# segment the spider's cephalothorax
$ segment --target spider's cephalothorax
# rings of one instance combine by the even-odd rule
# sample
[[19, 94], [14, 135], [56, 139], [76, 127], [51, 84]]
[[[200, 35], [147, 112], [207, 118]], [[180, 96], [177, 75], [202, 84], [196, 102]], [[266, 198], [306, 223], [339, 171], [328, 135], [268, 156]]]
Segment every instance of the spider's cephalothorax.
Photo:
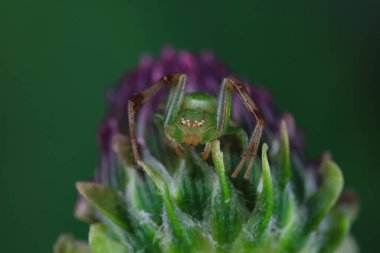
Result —
[[165, 129], [166, 134], [174, 138], [178, 143], [192, 146], [196, 146], [200, 144], [204, 144], [218, 138], [220, 136], [216, 130], [216, 120], [215, 115], [217, 103], [216, 99], [213, 97], [204, 93], [191, 93], [185, 95], [180, 109], [174, 119], [173, 123], [166, 126]]
[[[137, 146], [135, 120], [135, 113], [145, 102], [165, 86], [171, 86], [164, 117], [163, 128], [168, 141], [178, 155], [185, 151], [184, 146], [192, 146], [205, 145], [204, 150], [201, 154], [201, 159], [207, 159], [210, 153], [212, 143], [224, 135], [236, 135], [241, 139], [244, 146], [244, 150], [241, 156], [241, 160], [231, 175], [235, 178], [245, 164], [247, 166], [244, 178], [248, 178], [250, 173], [259, 144], [263, 128], [264, 122], [257, 107], [249, 95], [244, 85], [236, 79], [230, 78], [223, 79], [219, 93], [217, 98], [204, 93], [197, 92], [185, 94], [185, 89], [187, 82], [187, 77], [185, 74], [175, 73], [162, 78], [154, 85], [136, 94], [129, 99], [128, 108], [129, 127], [133, 151], [136, 161], [140, 160]], [[249, 139], [249, 141], [246, 133], [242, 129], [229, 125], [232, 102], [232, 95], [235, 90], [245, 105], [249, 113], [256, 120], [256, 125]]]

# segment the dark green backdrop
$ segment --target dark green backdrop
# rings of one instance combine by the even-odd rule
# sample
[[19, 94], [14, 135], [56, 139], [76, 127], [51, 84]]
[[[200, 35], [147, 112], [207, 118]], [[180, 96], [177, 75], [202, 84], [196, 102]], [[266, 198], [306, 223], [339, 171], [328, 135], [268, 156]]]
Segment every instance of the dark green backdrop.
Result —
[[290, 1], [277, 0], [236, 2], [228, 1], [202, 1], [196, 2], [162, 1], [153, 2], [120, 0], [104, 1], [57, 1], [39, 0], [31, 1], [1, 0], [0, 5], [0, 246], [0, 252], [51, 252], [53, 242], [62, 231], [73, 232], [82, 238], [86, 238], [87, 226], [75, 220], [72, 215], [76, 194], [73, 182], [90, 178], [97, 163], [96, 131], [105, 111], [105, 90], [115, 85], [123, 73], [136, 65], [139, 55], [148, 52], [157, 55], [162, 45], [169, 43], [180, 48], [188, 48], [195, 51], [205, 48], [211, 49], [237, 72], [247, 76], [250, 81], [262, 84], [271, 91], [281, 111], [291, 111], [306, 134], [308, 156], [312, 158], [328, 148], [344, 171], [347, 186], [358, 190], [361, 200], [361, 215], [352, 229], [364, 252], [379, 252], [380, 205], [377, 196], [380, 183], [379, 152], [379, 80], [377, 70], [379, 59], [379, 2], [350, 0]]

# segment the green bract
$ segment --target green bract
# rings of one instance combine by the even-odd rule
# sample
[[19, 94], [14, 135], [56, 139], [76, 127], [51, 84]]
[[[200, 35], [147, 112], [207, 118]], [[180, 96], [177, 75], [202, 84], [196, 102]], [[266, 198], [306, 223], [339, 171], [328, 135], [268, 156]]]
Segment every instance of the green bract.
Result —
[[[124, 174], [125, 186], [123, 190], [116, 191], [96, 183], [78, 183], [77, 187], [79, 191], [98, 212], [99, 222], [91, 225], [89, 237], [91, 252], [98, 253], [143, 252], [260, 252], [335, 252], [343, 240], [351, 240], [347, 236], [351, 223], [355, 217], [354, 206], [334, 205], [343, 189], [343, 178], [339, 167], [327, 157], [321, 164], [317, 172], [320, 178], [320, 183], [317, 188], [308, 192], [304, 180], [296, 187], [295, 178], [307, 178], [307, 170], [298, 167], [291, 159], [285, 121], [282, 125], [280, 148], [275, 152], [271, 152], [271, 163], [268, 159], [268, 147], [265, 143], [261, 150], [261, 163], [256, 163], [249, 183], [241, 179], [232, 180], [227, 176], [232, 166], [225, 166], [227, 160], [222, 153], [234, 156], [234, 151], [227, 145], [220, 151], [219, 141], [213, 148], [215, 167], [200, 159], [194, 152], [185, 160], [178, 164], [178, 168], [171, 175], [158, 160], [149, 155], [140, 163], [147, 176], [141, 176], [136, 169], [128, 165], [118, 167]], [[67, 241], [67, 247], [57, 246], [55, 252], [89, 252], [75, 246], [72, 241]], [[303, 198], [295, 192], [298, 186], [304, 189]], [[57, 244], [64, 244], [61, 239]], [[351, 248], [351, 252], [355, 252], [355, 248]]]

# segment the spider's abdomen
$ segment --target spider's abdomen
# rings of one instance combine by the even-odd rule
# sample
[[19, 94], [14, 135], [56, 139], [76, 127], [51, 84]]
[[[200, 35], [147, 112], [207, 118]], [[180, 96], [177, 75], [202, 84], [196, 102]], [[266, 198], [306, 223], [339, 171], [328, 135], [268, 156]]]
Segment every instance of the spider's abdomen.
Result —
[[184, 99], [181, 108], [184, 110], [191, 109], [195, 109], [211, 113], [214, 112], [217, 105], [217, 99], [214, 97], [206, 93], [199, 92], [195, 92], [193, 93], [189, 93], [184, 96]]

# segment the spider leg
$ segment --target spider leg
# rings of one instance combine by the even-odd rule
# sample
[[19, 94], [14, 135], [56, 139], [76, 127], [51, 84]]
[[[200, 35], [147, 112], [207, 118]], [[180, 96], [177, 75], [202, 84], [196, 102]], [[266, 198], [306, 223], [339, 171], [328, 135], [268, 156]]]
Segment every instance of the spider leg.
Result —
[[203, 160], [207, 160], [209, 157], [211, 150], [211, 144], [210, 142], [206, 142], [204, 148], [203, 152], [201, 152], [200, 157]]
[[184, 152], [184, 148], [173, 138], [169, 135], [169, 133], [168, 135], [164, 129], [165, 137], [166, 137], [168, 142], [169, 142], [169, 146], [173, 149], [174, 149], [175, 153], [179, 156], [182, 156]]
[[233, 91], [232, 86], [228, 83], [228, 79], [224, 78], [221, 84], [221, 87], [219, 92], [218, 97], [217, 118], [217, 131], [223, 134], [227, 131], [229, 122], [232, 104], [232, 97]]
[[169, 98], [168, 105], [165, 115], [165, 125], [172, 119], [176, 112], [178, 112], [179, 107], [174, 107], [181, 102], [183, 98], [184, 86], [186, 85], [187, 79], [186, 75], [178, 73], [173, 73], [175, 74], [170, 74], [162, 78], [156, 83], [140, 92], [132, 96], [128, 101], [128, 116], [129, 130], [131, 141], [133, 154], [136, 162], [141, 160], [138, 150], [138, 146], [136, 134], [136, 114], [141, 107], [151, 98], [156, 94], [163, 88], [170, 85], [174, 86], [170, 92]]
[[241, 82], [235, 79], [231, 78], [225, 78], [222, 82], [221, 90], [219, 94], [218, 114], [217, 125], [217, 130], [225, 133], [228, 126], [229, 118], [230, 117], [232, 92], [236, 91], [247, 109], [249, 114], [256, 122], [256, 126], [252, 132], [248, 142], [241, 156], [241, 160], [231, 175], [232, 177], [236, 177], [242, 169], [244, 164], [248, 161], [248, 165], [245, 173], [244, 178], [248, 179], [249, 177], [260, 142], [264, 124], [264, 121], [258, 108], [250, 97], [246, 88]]
[[184, 74], [180, 74], [177, 79], [176, 81], [171, 88], [169, 95], [169, 98], [166, 107], [165, 117], [164, 122], [164, 126], [166, 127], [167, 126], [174, 121], [175, 117], [180, 109], [180, 107], [183, 101], [185, 90], [187, 83], [187, 76]]
[[184, 73], [178, 77], [177, 82], [173, 85], [170, 91], [169, 96], [166, 107], [164, 122], [164, 132], [169, 144], [175, 151], [177, 155], [181, 156], [184, 152], [184, 148], [173, 138], [167, 133], [167, 127], [174, 122], [176, 116], [181, 107], [183, 101], [185, 90], [187, 83], [187, 77]]

